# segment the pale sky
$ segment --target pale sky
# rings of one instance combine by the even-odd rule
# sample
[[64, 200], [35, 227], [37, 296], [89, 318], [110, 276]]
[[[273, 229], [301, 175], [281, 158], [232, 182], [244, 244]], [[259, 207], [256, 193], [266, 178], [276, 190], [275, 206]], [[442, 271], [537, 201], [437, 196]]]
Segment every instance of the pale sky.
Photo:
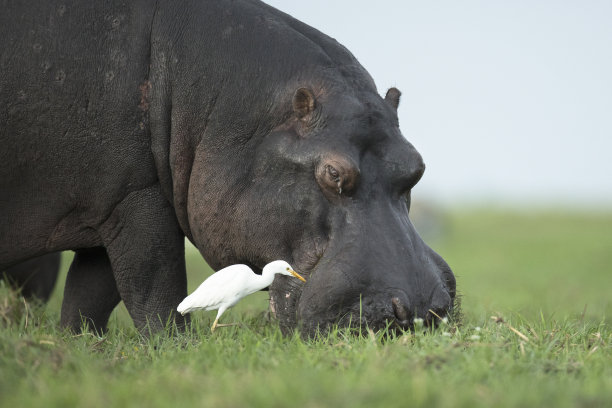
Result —
[[399, 0], [395, 1], [329, 0], [290, 1], [272, 0], [267, 2], [336, 39], [350, 50], [373, 77], [381, 94], [390, 86], [397, 86], [403, 93], [399, 114], [401, 132], [422, 153], [428, 169], [413, 193], [414, 199], [428, 199], [448, 207], [469, 203], [489, 203], [524, 206], [553, 204], [563, 207], [581, 205], [612, 208], [612, 1], [433, 0], [425, 1]]

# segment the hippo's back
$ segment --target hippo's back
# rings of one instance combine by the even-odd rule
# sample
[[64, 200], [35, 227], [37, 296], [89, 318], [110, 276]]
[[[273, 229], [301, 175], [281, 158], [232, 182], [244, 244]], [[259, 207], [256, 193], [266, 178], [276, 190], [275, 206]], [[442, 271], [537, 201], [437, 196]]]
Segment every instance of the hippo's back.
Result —
[[142, 1], [80, 2], [46, 0], [34, 2], [3, 1], [0, 17], [0, 169], [0, 266], [41, 253], [73, 246], [89, 246], [98, 244], [98, 238], [90, 229], [104, 217], [129, 189], [152, 183], [150, 151], [146, 118], [146, 103], [148, 59], [150, 46], [149, 36], [154, 8]]

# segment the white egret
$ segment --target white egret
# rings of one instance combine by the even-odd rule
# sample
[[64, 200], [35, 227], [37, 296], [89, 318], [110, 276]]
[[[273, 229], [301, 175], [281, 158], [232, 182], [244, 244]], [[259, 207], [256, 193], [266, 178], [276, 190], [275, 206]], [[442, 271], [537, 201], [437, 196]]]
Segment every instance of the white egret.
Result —
[[305, 279], [296, 272], [292, 268], [287, 262], [280, 260], [269, 263], [264, 267], [261, 275], [255, 274], [250, 267], [242, 264], [231, 265], [216, 272], [207, 279], [191, 294], [184, 299], [177, 307], [177, 311], [183, 315], [195, 310], [218, 310], [216, 318], [211, 328], [213, 332], [217, 326], [220, 316], [228, 309], [234, 306], [240, 300], [248, 295], [265, 288], [272, 284], [276, 273], [295, 277], [305, 282]]

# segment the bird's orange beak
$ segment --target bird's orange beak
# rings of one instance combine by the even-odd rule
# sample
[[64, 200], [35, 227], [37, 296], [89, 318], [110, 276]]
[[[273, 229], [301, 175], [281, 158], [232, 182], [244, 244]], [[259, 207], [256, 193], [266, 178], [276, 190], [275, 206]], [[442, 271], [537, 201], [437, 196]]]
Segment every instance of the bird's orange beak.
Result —
[[292, 269], [289, 270], [292, 275], [298, 279], [304, 282], [306, 282], [306, 280], [300, 275]]

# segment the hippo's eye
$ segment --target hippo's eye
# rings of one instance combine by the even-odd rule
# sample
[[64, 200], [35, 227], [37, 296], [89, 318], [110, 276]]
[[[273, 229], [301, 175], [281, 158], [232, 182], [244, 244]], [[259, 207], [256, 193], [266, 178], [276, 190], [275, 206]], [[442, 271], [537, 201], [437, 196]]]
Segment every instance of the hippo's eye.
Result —
[[328, 175], [335, 184], [336, 182], [338, 194], [341, 195], [342, 193], [342, 181], [339, 172], [333, 166], [329, 165], [326, 166], [326, 167]]
[[327, 171], [334, 182], [338, 182], [340, 181], [340, 177], [339, 173], [333, 166], [329, 165], [327, 165]]
[[315, 176], [318, 183], [329, 200], [339, 196], [350, 196], [354, 193], [359, 177], [359, 170], [355, 163], [350, 158], [337, 154], [330, 157], [325, 157], [315, 168]]

